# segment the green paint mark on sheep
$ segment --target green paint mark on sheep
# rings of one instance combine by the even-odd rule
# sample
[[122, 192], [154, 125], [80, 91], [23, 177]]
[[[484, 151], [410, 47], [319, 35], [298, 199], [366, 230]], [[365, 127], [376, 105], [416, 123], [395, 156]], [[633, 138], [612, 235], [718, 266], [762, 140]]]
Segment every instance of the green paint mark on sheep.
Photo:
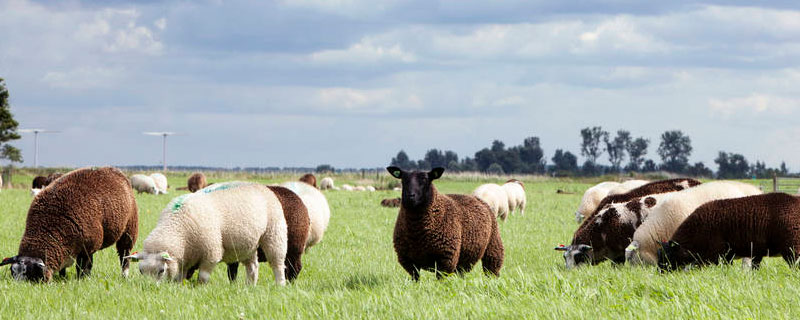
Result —
[[207, 194], [218, 191], [233, 189], [241, 186], [254, 184], [247, 182], [229, 182], [227, 183], [215, 184], [200, 190], [195, 193], [185, 194], [175, 198], [167, 207], [171, 207], [171, 211], [174, 213], [178, 211], [183, 205], [188, 197], [198, 194]]

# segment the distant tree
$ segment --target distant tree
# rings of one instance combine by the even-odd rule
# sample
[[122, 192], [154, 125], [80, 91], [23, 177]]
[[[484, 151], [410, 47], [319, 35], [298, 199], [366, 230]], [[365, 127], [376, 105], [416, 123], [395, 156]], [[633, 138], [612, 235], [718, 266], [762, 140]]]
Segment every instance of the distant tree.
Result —
[[646, 155], [648, 146], [650, 141], [641, 137], [628, 142], [625, 147], [629, 157], [629, 163], [626, 167], [626, 170], [633, 171], [639, 171], [644, 161], [644, 156]]
[[586, 176], [592, 176], [600, 173], [600, 167], [588, 160], [586, 160], [581, 167], [581, 173]]
[[704, 177], [709, 178], [713, 177], [713, 171], [705, 166], [703, 162], [697, 162], [692, 166], [688, 168], [688, 171], [689, 175], [696, 177]]
[[625, 156], [626, 146], [630, 144], [631, 142], [630, 132], [623, 130], [618, 130], [616, 137], [610, 140], [610, 135], [607, 134], [602, 137], [605, 144], [605, 149], [608, 154], [612, 170], [616, 172], [619, 172], [621, 168], [620, 164], [621, 164]]
[[399, 167], [408, 170], [415, 169], [416, 167], [416, 163], [410, 159], [404, 150], [400, 150], [397, 155], [396, 157], [392, 158], [391, 163], [390, 165]]
[[718, 165], [717, 178], [722, 179], [728, 179], [747, 178], [750, 168], [748, 162], [744, 156], [740, 154], [728, 153], [720, 151], [717, 158], [713, 161]]
[[331, 173], [335, 172], [335, 168], [332, 166], [328, 164], [321, 164], [323, 165], [318, 165], [315, 170], [316, 173]]
[[487, 148], [485, 148], [475, 153], [475, 157], [474, 159], [478, 166], [478, 170], [484, 172], [488, 169], [490, 165], [497, 162], [497, 158], [494, 152]]
[[654, 172], [658, 170], [658, 168], [656, 164], [653, 160], [649, 159], [647, 159], [643, 164], [642, 168], [642, 172]]
[[789, 174], [789, 170], [786, 165], [785, 161], [782, 161], [781, 164], [779, 171], [780, 175], [785, 176]]
[[469, 157], [464, 157], [461, 161], [459, 165], [461, 171], [479, 171], [479, 168], [477, 163], [474, 159]]
[[540, 144], [540, 139], [537, 137], [528, 137], [523, 141], [523, 145], [518, 150], [520, 159], [524, 166], [522, 172], [527, 173], [544, 173], [546, 162], [544, 159], [544, 152]]
[[662, 141], [661, 142], [658, 149], [658, 153], [663, 162], [661, 166], [662, 170], [678, 173], [684, 173], [688, 165], [688, 158], [692, 153], [691, 139], [678, 130], [666, 131], [661, 136]]
[[557, 149], [554, 156], [551, 159], [554, 164], [553, 170], [558, 173], [562, 174], [567, 173], [573, 173], [578, 171], [577, 157], [568, 151], [564, 152], [562, 149]]
[[493, 174], [500, 175], [504, 174], [504, 171], [502, 167], [499, 163], [493, 163], [487, 168], [486, 172], [490, 174]]
[[0, 159], [5, 159], [14, 162], [22, 162], [22, 158], [20, 150], [8, 144], [9, 141], [20, 139], [20, 135], [17, 133], [18, 123], [13, 117], [13, 115], [10, 110], [9, 97], [9, 93], [2, 78], [0, 78]]
[[424, 158], [425, 162], [429, 163], [430, 168], [439, 167], [445, 167], [448, 163], [448, 162], [443, 152], [436, 149], [431, 149], [426, 152]]
[[601, 141], [608, 136], [608, 132], [602, 130], [603, 129], [599, 126], [581, 129], [581, 136], [582, 140], [581, 145], [581, 154], [586, 157], [591, 164], [590, 166], [584, 166], [584, 171], [588, 168], [594, 170], [595, 168], [597, 158], [602, 154]]
[[[447, 163], [446, 169], [455, 170], [459, 169], [458, 168], [458, 161], [459, 161], [457, 153], [449, 150], [444, 153], [444, 157], [445, 163]], [[454, 162], [455, 166], [451, 166]]]
[[420, 170], [431, 170], [432, 168], [431, 164], [427, 160], [421, 159], [423, 160], [418, 160], [416, 163], [416, 168]]
[[502, 141], [498, 140], [494, 140], [492, 144], [491, 151], [497, 153], [503, 152], [505, 149], [505, 145]]

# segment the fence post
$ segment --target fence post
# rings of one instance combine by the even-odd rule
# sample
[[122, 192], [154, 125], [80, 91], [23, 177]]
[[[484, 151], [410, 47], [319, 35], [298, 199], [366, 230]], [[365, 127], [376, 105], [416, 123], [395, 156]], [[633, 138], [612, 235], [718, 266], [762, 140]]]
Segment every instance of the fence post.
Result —
[[778, 178], [776, 174], [773, 174], [773, 192], [777, 192], [778, 190]]

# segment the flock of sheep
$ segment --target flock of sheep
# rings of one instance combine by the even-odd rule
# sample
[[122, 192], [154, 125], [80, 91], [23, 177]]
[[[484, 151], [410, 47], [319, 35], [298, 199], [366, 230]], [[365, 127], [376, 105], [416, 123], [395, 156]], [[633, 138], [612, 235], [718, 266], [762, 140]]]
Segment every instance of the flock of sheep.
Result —
[[563, 251], [566, 267], [571, 268], [586, 264], [593, 265], [609, 260], [621, 264], [658, 266], [660, 270], [675, 270], [688, 267], [730, 262], [736, 258], [743, 258], [745, 266], [758, 268], [764, 256], [781, 256], [792, 266], [798, 265], [800, 248], [800, 197], [781, 193], [763, 194], [760, 189], [750, 184], [732, 181], [717, 181], [705, 183], [692, 179], [673, 179], [652, 182], [636, 180], [623, 183], [605, 182], [587, 189], [575, 214], [580, 224], [569, 246], [559, 245], [556, 250]]

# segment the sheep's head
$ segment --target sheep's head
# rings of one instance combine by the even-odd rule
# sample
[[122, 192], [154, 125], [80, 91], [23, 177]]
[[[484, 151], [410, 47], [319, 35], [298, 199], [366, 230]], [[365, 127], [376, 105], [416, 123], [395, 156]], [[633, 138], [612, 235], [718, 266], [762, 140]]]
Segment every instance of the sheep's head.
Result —
[[21, 281], [25, 280], [35, 282], [48, 282], [52, 277], [52, 272], [48, 269], [43, 260], [39, 258], [20, 256], [14, 256], [16, 257], [6, 258], [0, 263], [1, 266], [10, 264], [12, 277], [16, 280]]
[[124, 258], [134, 262], [139, 262], [139, 271], [144, 275], [150, 276], [159, 281], [165, 279], [174, 279], [178, 274], [178, 262], [165, 251], [164, 252], [150, 253], [145, 252], [139, 253], [138, 252]]
[[425, 208], [431, 204], [434, 196], [433, 180], [440, 178], [444, 172], [444, 168], [439, 167], [435, 168], [428, 172], [418, 171], [408, 172], [394, 166], [391, 166], [386, 168], [392, 176], [402, 181], [402, 196], [401, 198], [402, 206], [409, 209], [416, 208]]
[[661, 246], [658, 251], [658, 268], [662, 271], [674, 271], [686, 265], [690, 262], [691, 255], [684, 249], [681, 246], [678, 242], [671, 240], [667, 241], [661, 242]]

